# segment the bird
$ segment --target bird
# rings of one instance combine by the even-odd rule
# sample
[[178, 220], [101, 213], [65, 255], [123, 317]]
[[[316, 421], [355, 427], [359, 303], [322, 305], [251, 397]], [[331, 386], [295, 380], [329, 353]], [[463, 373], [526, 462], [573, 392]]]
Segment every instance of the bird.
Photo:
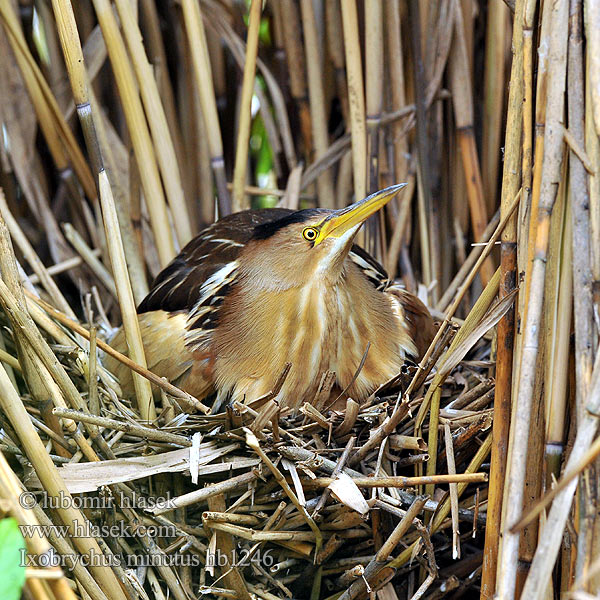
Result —
[[[405, 184], [397, 184], [378, 191], [342, 209], [310, 208], [296, 211], [280, 208], [241, 211], [224, 217], [202, 230], [156, 277], [149, 292], [137, 309], [148, 368], [199, 400], [214, 398], [213, 413], [226, 402], [251, 402], [271, 392], [289, 363], [289, 370], [277, 397], [281, 405], [295, 410], [304, 402], [313, 403], [325, 372], [336, 373], [332, 392], [362, 402], [379, 386], [398, 374], [407, 360], [419, 360], [434, 337], [435, 326], [427, 307], [415, 296], [390, 280], [382, 266], [353, 240], [366, 219], [382, 208]], [[130, 369], [108, 357], [107, 366], [119, 380], [125, 394], [134, 395]], [[114, 349], [127, 353], [123, 329], [119, 329], [110, 342]]]

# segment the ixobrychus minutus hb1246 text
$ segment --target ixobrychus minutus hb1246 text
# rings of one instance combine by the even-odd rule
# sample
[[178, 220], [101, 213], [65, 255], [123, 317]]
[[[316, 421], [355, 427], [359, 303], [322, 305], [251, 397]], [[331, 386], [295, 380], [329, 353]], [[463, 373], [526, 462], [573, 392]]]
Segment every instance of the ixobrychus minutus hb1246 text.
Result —
[[[218, 407], [228, 398], [251, 401], [271, 391], [287, 363], [292, 363], [280, 393], [281, 402], [292, 407], [314, 398], [322, 376], [327, 370], [336, 373], [336, 388], [359, 402], [400, 371], [407, 355], [418, 358], [428, 346], [434, 334], [432, 317], [419, 299], [392, 283], [379, 263], [352, 242], [364, 220], [384, 206], [404, 184], [387, 188], [341, 210], [313, 209], [294, 211], [283, 209], [248, 210], [225, 217], [203, 230], [155, 279], [150, 292], [137, 309], [149, 369], [201, 400], [216, 392]], [[132, 392], [131, 377], [125, 366], [108, 361], [126, 391]], [[119, 331], [111, 342], [114, 348], [125, 351], [124, 333]], [[365, 361], [356, 375], [368, 347]]]

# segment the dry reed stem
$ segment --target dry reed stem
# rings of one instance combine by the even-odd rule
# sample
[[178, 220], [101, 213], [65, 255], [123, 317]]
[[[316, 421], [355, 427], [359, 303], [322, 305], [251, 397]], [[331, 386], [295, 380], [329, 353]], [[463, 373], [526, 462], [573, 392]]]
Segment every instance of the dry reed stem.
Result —
[[163, 267], [175, 256], [175, 250], [165, 200], [147, 122], [139, 96], [134, 75], [112, 8], [108, 0], [94, 0], [93, 4], [103, 33], [125, 116], [134, 151], [152, 227], [154, 239], [160, 262]]
[[215, 495], [230, 492], [248, 485], [254, 481], [259, 477], [258, 473], [253, 470], [231, 478], [225, 481], [173, 498], [163, 504], [157, 503], [155, 507], [149, 511], [154, 515], [160, 515], [176, 509], [202, 502]]
[[[81, 151], [70, 129], [66, 124], [55, 98], [28, 48], [27, 44], [12, 7], [9, 2], [2, 2], [0, 6], [0, 17], [5, 25], [9, 40], [29, 91], [43, 132], [58, 169], [65, 178], [70, 177], [66, 171], [69, 165], [67, 161], [67, 155], [87, 196], [92, 200], [96, 195], [93, 178]], [[60, 141], [64, 143], [63, 147]]]
[[[592, 283], [590, 279], [592, 271], [590, 241], [590, 221], [588, 184], [586, 172], [580, 156], [571, 150], [569, 161], [569, 187], [573, 233], [572, 239], [573, 275], [573, 306], [575, 334], [575, 345], [576, 393], [579, 406], [586, 397], [591, 378], [593, 362], [593, 324]], [[570, 0], [570, 9], [568, 84], [569, 132], [580, 147], [584, 145], [583, 48], [582, 31], [582, 2]]]
[[315, 543], [315, 549], [314, 553], [315, 559], [322, 546], [323, 540], [321, 531], [313, 519], [308, 513], [306, 509], [299, 501], [296, 495], [287, 483], [284, 477], [274, 463], [268, 457], [261, 448], [257, 438], [250, 430], [246, 430], [246, 442], [250, 448], [256, 452], [261, 459], [267, 466], [288, 497], [306, 522], [314, 535]]
[[[461, 11], [458, 3], [454, 1], [454, 37], [449, 59], [449, 69], [458, 141], [461, 152], [461, 158], [464, 171], [468, 201], [470, 209], [473, 237], [478, 240], [482, 237], [487, 223], [486, 206], [483, 191], [483, 187], [473, 127], [474, 115], [473, 111], [472, 88], [465, 37], [464, 24]], [[481, 272], [482, 281], [485, 286], [494, 272], [493, 264], [490, 259], [483, 264]]]
[[[496, 572], [501, 541], [500, 535], [511, 409], [511, 391], [513, 371], [513, 350], [515, 331], [515, 308], [510, 308], [498, 325], [498, 354], [496, 366], [496, 383], [494, 405], [493, 440], [490, 473], [490, 488], [488, 502], [488, 517], [491, 525], [486, 528], [481, 594], [482, 600], [492, 598], [496, 587]], [[511, 82], [508, 104], [508, 115], [505, 140], [506, 151], [504, 165], [501, 198], [501, 215], [506, 216], [509, 200], [519, 193], [521, 183], [519, 175], [519, 152], [522, 130], [530, 125], [522, 122], [523, 18], [526, 7], [525, 2], [520, 0], [516, 8], [513, 30], [513, 61], [511, 69]], [[515, 219], [511, 218], [502, 234], [500, 298], [510, 294], [516, 288], [516, 267], [517, 263]]]
[[596, 131], [596, 135], [600, 136], [600, 55], [597, 53], [600, 48], [600, 6], [596, 3], [589, 0], [585, 0], [585, 12], [588, 25], [586, 29], [590, 51], [588, 54], [589, 81], [591, 92], [591, 110]]
[[[451, 483], [449, 487], [452, 523], [452, 534], [453, 540], [452, 545], [453, 549], [452, 556], [455, 560], [461, 557], [458, 506], [457, 483]], [[454, 455], [454, 450], [450, 426], [446, 421], [444, 427], [445, 446], [448, 466], [448, 475], [456, 474], [455, 460]]]
[[16, 220], [12, 214], [6, 200], [3, 190], [0, 189], [0, 211], [13, 239], [31, 267], [37, 275], [43, 286], [50, 296], [53, 302], [66, 314], [73, 318], [75, 316], [71, 308], [58, 287], [49, 275], [47, 270], [40, 259]]
[[418, 154], [417, 169], [418, 180], [417, 191], [417, 197], [418, 217], [423, 278], [425, 285], [430, 286], [436, 277], [431, 251], [431, 246], [429, 237], [428, 216], [431, 205], [431, 197], [429, 163], [429, 153], [426, 122], [425, 77], [422, 58], [421, 23], [418, 0], [409, 0], [409, 19], [413, 32], [411, 39], [411, 47], [413, 54], [414, 91], [416, 110], [416, 133]]
[[[21, 442], [45, 489], [50, 496], [70, 498], [69, 492], [36, 432], [26, 412], [24, 407], [4, 369], [0, 365], [0, 402], [3, 410], [9, 419]], [[100, 556], [102, 552], [94, 537], [77, 537], [77, 526], [82, 527], [86, 521], [84, 516], [72, 503], [57, 510], [62, 521], [68, 528], [76, 549], [83, 555], [93, 555]], [[92, 560], [90, 569], [99, 585], [114, 599], [126, 598], [111, 569], [106, 566], [96, 566]]]
[[126, 432], [128, 434], [141, 437], [145, 439], [167, 443], [187, 447], [191, 446], [191, 441], [187, 437], [147, 427], [126, 422], [122, 422], [112, 419], [69, 409], [59, 408], [54, 408], [53, 413], [62, 418], [68, 418], [80, 422], [93, 424], [103, 428]]
[[[115, 285], [117, 292], [128, 350], [133, 361], [145, 368], [146, 364], [145, 354], [140, 331], [136, 308], [131, 288], [113, 197], [109, 182], [105, 171], [100, 171], [99, 176], [99, 192], [102, 209], [104, 225]], [[149, 381], [136, 373], [132, 373], [138, 406], [142, 420], [150, 422], [157, 417]]]
[[[311, 115], [312, 137], [314, 144], [314, 159], [319, 160], [329, 146], [325, 93], [323, 83], [323, 67], [319, 49], [319, 40], [312, 0], [301, 0], [300, 4], [302, 15], [303, 30], [304, 34], [309, 98]], [[319, 206], [326, 208], [335, 208], [335, 202], [332, 175], [329, 171], [324, 171], [317, 180], [318, 200]]]
[[365, 99], [359, 33], [357, 9], [355, 0], [341, 0], [341, 8], [348, 91], [348, 99], [350, 119], [350, 126], [352, 141], [352, 156], [354, 191], [354, 196], [356, 200], [367, 196], [367, 139], [365, 117]]
[[[479, 448], [471, 460], [465, 472], [465, 475], [475, 473], [479, 468], [489, 453], [492, 443], [492, 436], [488, 435], [484, 442]], [[439, 506], [436, 514], [431, 524], [430, 529], [431, 533], [435, 532], [441, 525], [450, 511], [450, 499], [448, 496]], [[400, 567], [409, 561], [417, 543], [416, 541], [406, 549], [397, 557], [388, 563], [388, 566], [396, 568]], [[467, 487], [467, 483], [459, 483], [457, 493], [459, 498]]]
[[560, 230], [553, 233], [549, 252], [546, 296], [545, 341], [546, 356], [544, 392], [546, 399], [545, 421], [546, 425], [546, 445], [547, 467], [546, 481], [550, 482], [551, 474], [558, 478], [560, 471], [560, 460], [563, 448], [563, 441], [566, 435], [565, 424], [567, 416], [570, 339], [573, 297], [572, 240], [571, 211], [567, 201], [567, 190], [564, 184], [559, 187], [555, 219], [557, 223], [552, 225]]
[[293, 0], [281, 0], [280, 4], [283, 41], [288, 69], [290, 93], [297, 105], [300, 131], [304, 153], [309, 155], [313, 147], [311, 117], [308, 102], [307, 93], [306, 70], [304, 52], [302, 48], [300, 10], [298, 3]]
[[[528, 241], [535, 244], [535, 253], [531, 276], [531, 289], [528, 301], [528, 311], [524, 327], [524, 335], [518, 389], [518, 401], [511, 436], [515, 441], [507, 473], [506, 492], [510, 500], [506, 509], [505, 527], [511, 527], [520, 516], [524, 492], [523, 486], [526, 473], [527, 443], [531, 418], [538, 346], [538, 340], [544, 295], [545, 262], [547, 256], [550, 219], [556, 196], [556, 183], [560, 175], [560, 164], [563, 153], [562, 118], [565, 86], [568, 14], [568, 4], [564, 1], [553, 4], [550, 47], [547, 117], [543, 170], [540, 193], [540, 203], [538, 215], [531, 215], [537, 222], [536, 238]], [[518, 555], [519, 535], [505, 530], [496, 589], [499, 596], [508, 600], [514, 598]]]
[[367, 564], [360, 579], [352, 583], [344, 593], [339, 598], [339, 600], [350, 600], [362, 597], [370, 582], [372, 583], [375, 576], [385, 568], [392, 552], [407, 532], [422, 509], [427, 500], [427, 496], [420, 496], [415, 499], [398, 524], [394, 529], [386, 541], [378, 551], [375, 557]]
[[190, 225], [190, 220], [184, 196], [175, 149], [153, 71], [144, 50], [141, 35], [130, 4], [124, 0], [117, 0], [116, 5], [125, 38], [133, 64], [146, 115], [150, 129], [159, 166], [180, 248], [192, 238], [192, 231]]
[[482, 143], [482, 174], [484, 194], [488, 214], [492, 214], [496, 208], [497, 186], [497, 180], [500, 155], [503, 107], [504, 103], [505, 73], [505, 51], [509, 11], [502, 0], [491, 0], [488, 4], [488, 15], [486, 32], [484, 78], [484, 111]]
[[262, 6], [262, 0], [251, 0], [249, 15], [248, 35], [242, 85], [239, 104], [239, 113], [234, 172], [233, 177], [233, 211], [236, 212], [249, 207], [244, 191], [246, 180], [251, 122], [251, 105], [254, 87], [259, 36], [259, 30]]
[[[87, 245], [85, 241], [76, 229], [69, 223], [64, 223], [63, 228], [66, 238], [71, 244], [82, 258], [84, 262], [88, 265], [94, 274], [112, 295], [115, 299], [118, 297], [113, 278], [105, 266], [98, 259], [91, 248]], [[66, 312], [59, 303], [58, 308], [68, 316], [75, 319], [75, 317], [72, 311]]]
[[[560, 539], [563, 534], [577, 484], [577, 480], [574, 476], [554, 500], [539, 540], [535, 555], [522, 593], [524, 597], [539, 600], [544, 594], [557, 556], [560, 549]], [[565, 472], [570, 474], [575, 472], [583, 457], [587, 454], [598, 429], [598, 420], [597, 415], [600, 411], [600, 353], [597, 353], [587, 399], [587, 406], [588, 412], [579, 424], [571, 453], [565, 467]], [[510, 525], [517, 525], [516, 521]]]

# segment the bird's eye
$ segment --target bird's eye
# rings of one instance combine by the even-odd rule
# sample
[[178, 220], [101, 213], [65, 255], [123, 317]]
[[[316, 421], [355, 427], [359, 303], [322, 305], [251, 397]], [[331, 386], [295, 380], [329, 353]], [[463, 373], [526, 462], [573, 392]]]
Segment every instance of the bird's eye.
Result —
[[312, 242], [313, 241], [317, 238], [318, 234], [318, 230], [312, 227], [308, 227], [303, 230], [302, 234], [304, 238], [308, 241]]

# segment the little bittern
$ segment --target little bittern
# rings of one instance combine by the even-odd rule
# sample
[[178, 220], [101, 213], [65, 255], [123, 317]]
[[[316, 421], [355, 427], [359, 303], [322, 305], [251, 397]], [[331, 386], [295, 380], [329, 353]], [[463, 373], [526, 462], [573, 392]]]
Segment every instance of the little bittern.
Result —
[[[150, 292], [137, 309], [149, 369], [201, 400], [217, 392], [216, 407], [228, 398], [251, 401], [271, 391], [287, 363], [292, 364], [279, 396], [286, 405], [296, 407], [303, 401], [312, 401], [325, 371], [335, 372], [337, 393], [344, 390], [347, 396], [361, 402], [381, 384], [399, 372], [407, 355], [417, 358], [424, 352], [434, 335], [433, 321], [425, 306], [414, 296], [390, 282], [382, 266], [352, 241], [363, 222], [387, 203], [403, 185], [391, 186], [341, 210], [313, 209], [294, 211], [283, 209], [250, 210], [226, 216], [201, 232], [157, 277]], [[126, 391], [132, 392], [131, 378], [127, 368], [109, 360]], [[119, 331], [111, 342], [114, 348], [125, 351], [124, 333]]]

